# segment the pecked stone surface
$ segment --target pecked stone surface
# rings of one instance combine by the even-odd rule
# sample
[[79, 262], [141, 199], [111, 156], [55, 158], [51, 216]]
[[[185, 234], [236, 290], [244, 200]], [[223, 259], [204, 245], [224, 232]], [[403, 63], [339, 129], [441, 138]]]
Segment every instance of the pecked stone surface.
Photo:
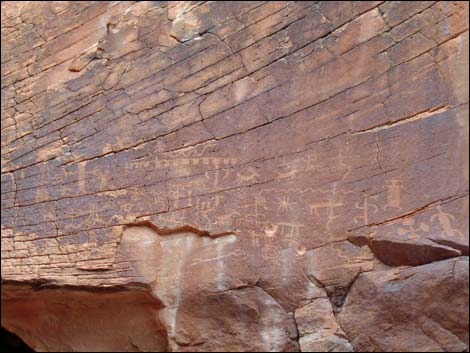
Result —
[[303, 2], [10, 2], [2, 2], [1, 205], [2, 325], [37, 350], [214, 351], [341, 351], [406, 350], [417, 351], [468, 350], [468, 181], [468, 2]]

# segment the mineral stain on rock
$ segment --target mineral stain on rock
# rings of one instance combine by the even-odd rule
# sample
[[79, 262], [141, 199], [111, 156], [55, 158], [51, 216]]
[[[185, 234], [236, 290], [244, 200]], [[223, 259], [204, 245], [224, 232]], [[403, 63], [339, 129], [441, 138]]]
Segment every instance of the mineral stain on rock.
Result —
[[468, 171], [468, 3], [423, 1], [301, 2], [189, 2], [15, 2], [2, 2], [1, 234], [2, 326], [37, 351], [468, 351], [468, 248], [469, 244]]

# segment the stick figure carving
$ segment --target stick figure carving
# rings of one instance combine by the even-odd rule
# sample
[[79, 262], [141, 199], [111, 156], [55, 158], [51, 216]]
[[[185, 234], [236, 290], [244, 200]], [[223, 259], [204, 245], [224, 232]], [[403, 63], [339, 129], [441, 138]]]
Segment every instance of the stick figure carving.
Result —
[[398, 208], [398, 210], [401, 206], [401, 181], [399, 180], [389, 180], [386, 182], [387, 186], [387, 203], [385, 207], [383, 208], [386, 210], [389, 208]]
[[443, 211], [440, 205], [436, 207], [438, 213], [433, 215], [431, 218], [431, 222], [432, 222], [436, 219], [437, 219], [443, 229], [445, 234], [449, 237], [459, 236], [459, 237], [463, 239], [464, 238], [463, 234], [452, 226], [452, 220], [453, 222], [456, 218], [452, 215]]
[[364, 226], [365, 225], [369, 224], [369, 220], [370, 212], [376, 213], [379, 211], [378, 206], [374, 204], [369, 202], [370, 199], [376, 201], [377, 201], [377, 195], [373, 196], [364, 198], [362, 205], [359, 201], [355, 203], [355, 208], [363, 211], [363, 214], [361, 216], [357, 216], [353, 219], [356, 224], [363, 222]]

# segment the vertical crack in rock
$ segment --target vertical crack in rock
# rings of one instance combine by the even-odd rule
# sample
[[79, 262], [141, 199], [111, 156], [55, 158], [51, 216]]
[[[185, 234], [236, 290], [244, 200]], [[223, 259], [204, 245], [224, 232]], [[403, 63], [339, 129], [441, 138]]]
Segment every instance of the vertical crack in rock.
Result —
[[380, 160], [380, 142], [379, 135], [376, 131], [375, 137], [376, 141], [376, 149], [377, 147], [376, 155], [376, 159], [379, 170], [383, 172], [383, 169]]
[[295, 310], [295, 320], [299, 334], [299, 343], [301, 351], [305, 352], [332, 351], [354, 351], [346, 335], [336, 320], [329, 300], [326, 298], [319, 298], [304, 306]]

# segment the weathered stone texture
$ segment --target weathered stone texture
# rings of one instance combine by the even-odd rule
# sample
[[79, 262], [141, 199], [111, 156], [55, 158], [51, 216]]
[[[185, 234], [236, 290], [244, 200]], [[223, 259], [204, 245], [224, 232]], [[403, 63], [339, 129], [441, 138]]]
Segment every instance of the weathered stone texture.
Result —
[[86, 2], [5, 2], [1, 4], [2, 49], [1, 144], [1, 239], [2, 325], [38, 350], [279, 351], [468, 351], [468, 273], [469, 215], [468, 3], [423, 1], [301, 2], [162, 2], [158, 1]]

